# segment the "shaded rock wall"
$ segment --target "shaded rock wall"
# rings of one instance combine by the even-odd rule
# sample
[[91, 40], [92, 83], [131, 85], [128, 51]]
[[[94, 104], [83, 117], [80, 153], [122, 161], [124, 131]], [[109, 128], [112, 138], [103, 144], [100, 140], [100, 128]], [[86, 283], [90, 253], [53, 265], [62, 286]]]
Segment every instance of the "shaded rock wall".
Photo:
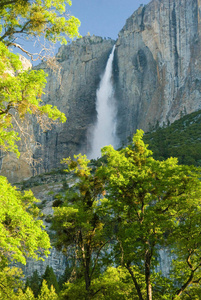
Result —
[[82, 150], [85, 154], [90, 145], [87, 142], [87, 133], [89, 128], [94, 124], [96, 117], [95, 101], [96, 97], [96, 90], [100, 81], [100, 77], [103, 72], [109, 55], [114, 44], [114, 40], [105, 40], [99, 37], [85, 37], [74, 42], [70, 45], [61, 47], [56, 57], [57, 63], [60, 69], [59, 76], [44, 64], [39, 65], [39, 68], [43, 68], [48, 74], [47, 82], [44, 99], [44, 103], [49, 103], [57, 106], [67, 117], [67, 122], [54, 128], [52, 130], [40, 135], [37, 126], [35, 126], [35, 135], [37, 140], [43, 147], [35, 152], [35, 158], [42, 158], [42, 164], [37, 169], [37, 173], [46, 172], [56, 167], [60, 167], [60, 160], [65, 157], [72, 156]]
[[[28, 118], [27, 123], [29, 135], [26, 139], [26, 145], [22, 134], [22, 142], [18, 144], [21, 155], [19, 161], [14, 154], [1, 153], [0, 158], [0, 166], [1, 174], [7, 177], [11, 183], [15, 183], [28, 178], [34, 175], [43, 173], [61, 166], [60, 162], [64, 157], [73, 156], [81, 151], [86, 153], [90, 146], [88, 142], [87, 135], [89, 128], [93, 126], [96, 119], [96, 110], [95, 106], [96, 92], [109, 55], [115, 42], [110, 39], [104, 39], [100, 37], [89, 36], [76, 40], [69, 45], [61, 47], [55, 59], [48, 63], [42, 63], [34, 69], [44, 69], [48, 75], [47, 82], [43, 99], [44, 103], [51, 104], [58, 107], [60, 111], [64, 112], [67, 117], [67, 123], [53, 126], [52, 130], [47, 130], [43, 134], [38, 125], [32, 117]], [[27, 148], [33, 152], [33, 160], [27, 160]], [[26, 59], [22, 61], [25, 65]]]

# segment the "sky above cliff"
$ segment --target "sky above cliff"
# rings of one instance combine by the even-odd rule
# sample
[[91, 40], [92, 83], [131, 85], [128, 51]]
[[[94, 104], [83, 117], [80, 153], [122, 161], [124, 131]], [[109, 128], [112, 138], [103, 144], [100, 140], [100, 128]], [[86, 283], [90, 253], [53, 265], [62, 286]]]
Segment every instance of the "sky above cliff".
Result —
[[109, 37], [113, 39], [117, 39], [118, 33], [122, 28], [125, 24], [127, 18], [131, 16], [134, 11], [138, 9], [141, 4], [146, 4], [150, 2], [150, 0], [72, 0], [72, 5], [69, 9], [69, 13], [73, 15], [78, 18], [81, 22], [80, 32], [82, 36], [86, 36], [88, 32], [92, 35], [97, 35], [103, 37]]
[[[81, 22], [80, 30], [79, 31], [82, 36], [89, 34], [108, 38], [116, 39], [118, 38], [118, 34], [125, 24], [127, 19], [132, 15], [134, 11], [138, 9], [141, 4], [145, 5], [152, 0], [72, 0], [72, 5], [70, 8], [68, 5], [68, 13], [78, 18]], [[18, 43], [25, 49], [31, 53], [38, 53], [41, 48], [40, 43], [36, 42], [34, 47], [33, 41], [28, 41], [19, 38]], [[52, 55], [56, 54], [60, 45], [58, 42], [53, 49]], [[20, 51], [21, 50], [13, 48], [14, 53], [19, 53], [23, 55], [29, 59], [30, 58]], [[37, 65], [40, 61], [38, 60], [36, 61], [32, 61], [33, 65]]]

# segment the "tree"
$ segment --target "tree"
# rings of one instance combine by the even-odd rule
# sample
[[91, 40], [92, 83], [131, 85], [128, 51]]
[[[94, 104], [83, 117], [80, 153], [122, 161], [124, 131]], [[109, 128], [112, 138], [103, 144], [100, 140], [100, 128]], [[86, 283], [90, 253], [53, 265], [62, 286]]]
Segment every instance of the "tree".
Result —
[[13, 151], [19, 156], [20, 154], [16, 142], [19, 138], [16, 129], [12, 129], [15, 122], [18, 126], [18, 130], [21, 129], [20, 122], [28, 114], [34, 114], [37, 118], [38, 124], [47, 124], [49, 118], [63, 122], [66, 120], [65, 115], [58, 110], [56, 106], [47, 105], [43, 105], [41, 97], [46, 83], [45, 77], [47, 76], [43, 70], [33, 71], [34, 70], [23, 71], [19, 58], [10, 51], [7, 47], [16, 46], [33, 58], [33, 56], [20, 45], [14, 42], [20, 37], [26, 36], [27, 38], [40, 36], [54, 43], [58, 41], [65, 43], [67, 37], [72, 38], [79, 36], [78, 29], [80, 24], [79, 20], [72, 16], [65, 15], [65, 4], [71, 5], [71, 0], [36, 0], [32, 1], [24, 0], [2, 0], [0, 4], [0, 14], [1, 18], [0, 33], [0, 149], [4, 151]]
[[1, 206], [0, 215], [0, 264], [1, 267], [15, 260], [23, 264], [27, 263], [25, 258], [30, 257], [41, 260], [40, 255], [44, 253], [45, 255], [49, 254], [50, 244], [48, 234], [43, 230], [44, 226], [42, 220], [38, 220], [39, 210], [34, 203], [38, 201], [33, 195], [32, 191], [26, 191], [22, 193], [8, 183], [5, 177], [0, 176], [0, 208]]
[[38, 270], [35, 270], [32, 275], [33, 276], [29, 277], [26, 279], [25, 288], [27, 291], [27, 288], [30, 288], [32, 291], [35, 297], [37, 297], [39, 294], [41, 288], [42, 280], [37, 271]]
[[[186, 166], [178, 166], [177, 159], [171, 158], [161, 162], [153, 159], [152, 153], [142, 141], [143, 131], [139, 129], [133, 139], [133, 143], [127, 147], [119, 151], [114, 150], [111, 146], [105, 147], [102, 151], [102, 155], [106, 156], [107, 162], [105, 166], [101, 167], [99, 171], [107, 181], [107, 191], [108, 203], [112, 208], [112, 212], [111, 216], [117, 224], [116, 233], [116, 242], [113, 246], [115, 253], [116, 264], [120, 264], [126, 268], [130, 274], [139, 299], [144, 300], [158, 299], [158, 291], [162, 290], [165, 282], [166, 286], [166, 290], [162, 299], [180, 299], [186, 292], [190, 293], [193, 286], [200, 283], [201, 277], [200, 263], [201, 251], [201, 236], [199, 230], [201, 223], [201, 194], [200, 169]], [[156, 272], [158, 250], [166, 247], [175, 258], [173, 264], [170, 268], [173, 272], [173, 279], [166, 278]], [[146, 293], [143, 288], [144, 283], [146, 287]]]
[[43, 280], [42, 285], [41, 291], [40, 294], [37, 299], [40, 300], [58, 300], [58, 297], [53, 286], [49, 287], [51, 288], [49, 289], [47, 284], [45, 280]]
[[22, 271], [18, 268], [14, 267], [10, 268], [5, 266], [3, 268], [1, 265], [0, 270], [0, 279], [1, 277], [0, 286], [0, 299], [5, 300], [11, 300], [15, 299], [15, 295], [14, 289], [17, 289], [22, 288], [22, 284], [21, 277], [23, 276]]
[[135, 290], [133, 289], [132, 280], [129, 273], [126, 269], [120, 266], [118, 267], [108, 267], [105, 272], [100, 275], [97, 279], [95, 279], [93, 284], [99, 292], [95, 295], [93, 299], [102, 300], [100, 299], [109, 300], [124, 300], [137, 299], [137, 295]]
[[37, 115], [38, 122], [42, 125], [42, 118], [50, 118], [54, 120], [58, 119], [62, 122], [65, 122], [66, 118], [64, 114], [60, 112], [57, 108], [47, 104], [45, 105], [41, 105], [42, 101], [41, 98], [46, 81], [45, 78], [46, 75], [43, 70], [35, 71], [34, 70], [28, 71], [22, 71], [14, 76], [13, 72], [15, 73], [20, 70], [22, 66], [17, 55], [12, 54], [4, 44], [0, 42], [0, 149], [7, 151], [13, 151], [19, 156], [18, 148], [15, 141], [19, 140], [18, 133], [14, 130], [7, 130], [13, 127], [14, 122], [18, 124], [24, 119], [27, 114], [33, 114]]
[[0, 271], [2, 279], [0, 283], [0, 295], [5, 293], [5, 289], [9, 290], [11, 295], [12, 288], [16, 287], [16, 279], [19, 279], [19, 275], [22, 276], [20, 272], [15, 272], [15, 268], [11, 269], [7, 266], [12, 262], [19, 262], [25, 265], [27, 257], [31, 257], [35, 259], [42, 259], [43, 254], [47, 256], [49, 253], [50, 243], [48, 235], [43, 229], [43, 221], [38, 219], [39, 214], [39, 210], [34, 203], [36, 200], [31, 191], [26, 191], [22, 193], [8, 183], [5, 177], [0, 176], [0, 208], [1, 206], [0, 215]]
[[[104, 208], [105, 199], [100, 197], [105, 192], [104, 187], [104, 183], [97, 175], [96, 170], [89, 166], [89, 162], [85, 156], [75, 156], [76, 161], [69, 158], [64, 160], [68, 167], [68, 170], [74, 173], [76, 183], [73, 188], [68, 190], [64, 198], [63, 204], [59, 207], [54, 208], [54, 219], [53, 227], [56, 231], [56, 236], [57, 240], [56, 244], [57, 248], [61, 250], [68, 255], [68, 259], [71, 259], [73, 266], [71, 277], [69, 281], [69, 285], [73, 289], [66, 289], [65, 296], [71, 297], [70, 299], [76, 295], [71, 291], [75, 290], [77, 299], [90, 299], [98, 292], [93, 290], [93, 286], [91, 286], [92, 280], [97, 277], [100, 272], [100, 267], [106, 260], [107, 255], [104, 251], [109, 243], [111, 238], [108, 230], [106, 212]], [[76, 290], [78, 286], [83, 286], [83, 291], [79, 296]]]
[[53, 286], [55, 290], [56, 293], [58, 293], [60, 289], [59, 288], [58, 282], [55, 274], [52, 267], [49, 267], [49, 265], [47, 265], [44, 275], [42, 276], [43, 280], [45, 280], [47, 284], [49, 289], [50, 289], [52, 285]]
[[[64, 123], [67, 117], [56, 108], [48, 104], [43, 105], [41, 97], [46, 80], [45, 81], [46, 74], [41, 70], [36, 71], [32, 70], [24, 71], [18, 56], [13, 54], [9, 48], [13, 46], [17, 47], [33, 58], [32, 54], [23, 49], [21, 45], [16, 43], [18, 37], [34, 38], [39, 37], [46, 39], [51, 42], [59, 41], [65, 43], [67, 37], [72, 38], [78, 36], [78, 28], [80, 24], [79, 20], [73, 17], [63, 15], [65, 12], [65, 0], [2, 0], [0, 3], [0, 14], [1, 18], [0, 31], [0, 150], [15, 152], [19, 158], [20, 154], [16, 142], [20, 139], [17, 131], [13, 124], [16, 123], [21, 131], [21, 122], [26, 120], [27, 115], [35, 115], [39, 124], [47, 124], [49, 118], [54, 121], [59, 120]], [[49, 237], [43, 229], [42, 221], [38, 219], [39, 213], [34, 204], [37, 201], [31, 192], [26, 191], [24, 194], [18, 191], [8, 183], [5, 177], [0, 177], [0, 271], [3, 279], [0, 284], [0, 295], [5, 294], [7, 288], [13, 295], [13, 288], [16, 287], [15, 282], [16, 276], [8, 266], [9, 262], [20, 262], [25, 264], [28, 256], [39, 260], [41, 253], [47, 255], [50, 247]], [[71, 4], [71, 0], [66, 0], [67, 4]]]
[[72, 265], [70, 268], [70, 263], [68, 262], [64, 272], [59, 278], [58, 282], [60, 290], [62, 290], [63, 284], [69, 280], [71, 276], [72, 270], [73, 270]]
[[36, 298], [35, 299], [34, 295], [32, 291], [28, 286], [26, 290], [23, 294], [23, 292], [22, 289], [19, 290], [12, 299], [17, 300], [35, 300]]
[[66, 43], [66, 37], [74, 38], [79, 36], [78, 29], [80, 22], [78, 19], [73, 16], [66, 14], [66, 4], [71, 5], [71, 0], [36, 0], [32, 1], [24, 0], [2, 0], [0, 4], [0, 9], [1, 23], [0, 32], [1, 34], [0, 41], [4, 43], [5, 45], [10, 46], [14, 45], [22, 49], [22, 47], [15, 43], [18, 37], [24, 36], [37, 38], [36, 37], [40, 36], [54, 43], [58, 40], [63, 43]]
[[59, 299], [58, 296], [55, 291], [52, 285], [50, 288], [51, 289], [49, 289], [47, 284], [45, 280], [43, 280], [41, 289], [40, 293], [37, 298], [35, 298], [33, 293], [31, 289], [28, 286], [24, 294], [23, 291], [21, 289], [15, 294], [13, 298], [11, 298], [9, 299], [16, 300], [57, 300]]

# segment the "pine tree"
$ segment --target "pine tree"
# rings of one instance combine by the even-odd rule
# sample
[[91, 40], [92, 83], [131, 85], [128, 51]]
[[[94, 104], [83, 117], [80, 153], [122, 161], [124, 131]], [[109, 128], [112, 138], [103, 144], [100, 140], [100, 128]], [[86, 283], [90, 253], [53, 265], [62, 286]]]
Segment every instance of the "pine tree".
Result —
[[58, 293], [60, 289], [59, 290], [59, 285], [55, 274], [52, 267], [49, 267], [49, 265], [47, 265], [45, 272], [43, 276], [43, 278], [46, 282], [48, 286], [49, 290], [50, 289], [52, 285], [53, 286], [56, 292], [57, 293]]
[[36, 269], [35, 271], [34, 271], [32, 276], [27, 278], [25, 286], [25, 288], [29, 288], [28, 287], [32, 290], [35, 297], [37, 297], [39, 294], [41, 287], [41, 285], [42, 279], [40, 278], [38, 273]]

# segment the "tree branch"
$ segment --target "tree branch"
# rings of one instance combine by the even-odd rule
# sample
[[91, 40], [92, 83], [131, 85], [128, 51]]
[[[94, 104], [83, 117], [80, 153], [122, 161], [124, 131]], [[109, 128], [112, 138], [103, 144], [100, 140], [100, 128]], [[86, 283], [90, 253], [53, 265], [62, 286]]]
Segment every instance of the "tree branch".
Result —
[[102, 244], [102, 246], [98, 249], [98, 253], [97, 253], [93, 268], [91, 272], [90, 277], [92, 278], [93, 273], [95, 269], [98, 259], [98, 258], [100, 254], [100, 252], [102, 249], [109, 241], [106, 241], [106, 242]]
[[0, 9], [7, 5], [16, 3], [16, 0], [12, 0], [8, 1], [5, 1], [1, 3], [0, 4]]
[[140, 287], [136, 279], [132, 270], [129, 261], [125, 266], [126, 268], [129, 272], [134, 283], [135, 287], [136, 288], [139, 299], [139, 300], [143, 300], [143, 298]]
[[[41, 59], [41, 57], [40, 53], [31, 53], [23, 48], [18, 44], [12, 42], [11, 44], [10, 42], [10, 45], [20, 49], [20, 50], [26, 54], [30, 57], [31, 57], [31, 60], [34, 61], [38, 60], [40, 57]], [[33, 58], [35, 55], [39, 56], [35, 59]]]

